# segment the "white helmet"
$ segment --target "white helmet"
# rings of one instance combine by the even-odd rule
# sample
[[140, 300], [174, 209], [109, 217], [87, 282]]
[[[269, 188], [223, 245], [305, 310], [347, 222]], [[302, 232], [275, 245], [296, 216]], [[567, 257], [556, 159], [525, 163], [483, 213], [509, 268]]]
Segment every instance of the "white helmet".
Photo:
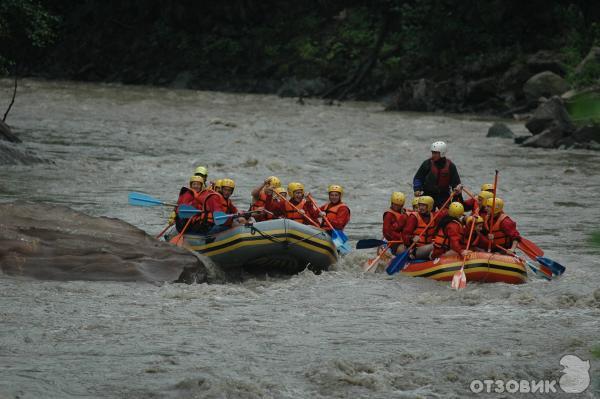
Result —
[[445, 157], [447, 149], [447, 146], [445, 142], [441, 141], [437, 141], [437, 142], [432, 143], [431, 147], [431, 151], [434, 152], [439, 152], [441, 157]]

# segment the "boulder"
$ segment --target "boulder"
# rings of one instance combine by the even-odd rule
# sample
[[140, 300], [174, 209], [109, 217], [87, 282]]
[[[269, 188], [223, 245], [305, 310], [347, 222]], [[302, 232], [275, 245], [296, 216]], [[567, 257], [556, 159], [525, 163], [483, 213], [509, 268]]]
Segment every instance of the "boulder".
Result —
[[523, 92], [528, 99], [536, 99], [542, 97], [548, 97], [556, 95], [560, 95], [566, 92], [570, 89], [570, 85], [560, 76], [551, 71], [546, 71], [537, 74], [528, 79], [523, 86]]
[[18, 144], [14, 143], [0, 141], [0, 165], [29, 165], [39, 163], [49, 163], [49, 161], [43, 159], [22, 148]]
[[508, 126], [503, 123], [496, 122], [489, 128], [486, 137], [492, 137], [515, 139], [515, 134], [508, 127]]
[[204, 282], [207, 277], [207, 268], [197, 254], [158, 240], [139, 229], [121, 220], [104, 217], [92, 217], [63, 206], [40, 203], [16, 202], [0, 204], [0, 274], [47, 280], [141, 281], [154, 282], [176, 281], [185, 278]]
[[521, 145], [527, 147], [551, 148], [555, 148], [559, 145], [559, 141], [565, 137], [565, 132], [558, 128], [555, 127], [545, 130], [541, 133], [533, 136], [525, 140]]
[[553, 127], [558, 128], [568, 133], [574, 132], [575, 128], [570, 119], [562, 99], [559, 97], [555, 96], [539, 105], [525, 125], [528, 130], [535, 135], [540, 133]]
[[0, 120], [0, 140], [8, 141], [11, 142], [20, 143], [21, 141], [17, 136], [13, 134], [10, 128], [4, 121]]
[[592, 47], [586, 56], [577, 66], [574, 70], [574, 75], [581, 75], [585, 71], [594, 65], [600, 65], [600, 47]]

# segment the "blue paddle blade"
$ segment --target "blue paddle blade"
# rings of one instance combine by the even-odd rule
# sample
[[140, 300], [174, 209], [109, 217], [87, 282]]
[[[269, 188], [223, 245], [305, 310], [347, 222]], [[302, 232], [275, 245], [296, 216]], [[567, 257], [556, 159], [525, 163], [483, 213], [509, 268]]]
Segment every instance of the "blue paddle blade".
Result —
[[536, 259], [541, 265], [545, 266], [551, 270], [553, 274], [558, 276], [563, 274], [564, 273], [566, 269], [564, 266], [557, 262], [549, 258], [545, 257], [538, 256]]
[[234, 215], [228, 215], [223, 212], [218, 211], [213, 213], [213, 217], [215, 225], [222, 225], [226, 223], [227, 219]]
[[356, 249], [362, 249], [375, 248], [387, 244], [387, 242], [383, 240], [373, 239], [363, 239], [358, 241], [356, 245]]
[[184, 219], [188, 219], [201, 213], [201, 211], [191, 206], [183, 204], [185, 205], [179, 205], [177, 212], [180, 218]]
[[137, 192], [130, 192], [128, 195], [128, 204], [136, 206], [144, 206], [149, 207], [153, 206], [162, 205], [163, 202], [149, 195]]
[[409, 257], [409, 252], [410, 251], [406, 250], [392, 259], [392, 260], [386, 269], [386, 271], [388, 275], [392, 275], [398, 272], [403, 269], [407, 262]]
[[335, 230], [341, 239], [344, 243], [348, 241], [348, 238], [345, 233], [341, 230]]
[[351, 246], [347, 243], [340, 241], [342, 240], [338, 237], [332, 237], [332, 240], [337, 249], [342, 255], [346, 255], [350, 253], [352, 250]]

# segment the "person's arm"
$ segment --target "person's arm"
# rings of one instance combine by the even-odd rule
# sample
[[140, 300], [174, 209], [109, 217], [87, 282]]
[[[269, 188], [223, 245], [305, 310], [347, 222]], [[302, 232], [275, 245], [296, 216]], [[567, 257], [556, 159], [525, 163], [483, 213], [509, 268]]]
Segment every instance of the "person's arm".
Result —
[[402, 237], [403, 241], [407, 246], [411, 244], [414, 233], [415, 230], [418, 224], [417, 219], [414, 215], [410, 215], [407, 220], [406, 224], [402, 232]]
[[450, 185], [454, 190], [457, 186], [461, 185], [461, 180], [455, 164], [452, 162], [450, 166]]
[[251, 194], [254, 201], [258, 200], [260, 195], [260, 193], [264, 188], [264, 187], [268, 185], [269, 183], [268, 179], [267, 179], [259, 186], [258, 186], [251, 191]]
[[430, 171], [431, 166], [430, 165], [430, 160], [428, 159], [422, 163], [415, 175], [413, 179], [413, 190], [416, 194], [416, 192], [422, 192], [424, 187], [425, 179], [427, 175]]
[[516, 228], [516, 224], [513, 220], [508, 217], [505, 217], [500, 226], [503, 231], [512, 241], [512, 245], [509, 249], [514, 252], [521, 238], [520, 234]]

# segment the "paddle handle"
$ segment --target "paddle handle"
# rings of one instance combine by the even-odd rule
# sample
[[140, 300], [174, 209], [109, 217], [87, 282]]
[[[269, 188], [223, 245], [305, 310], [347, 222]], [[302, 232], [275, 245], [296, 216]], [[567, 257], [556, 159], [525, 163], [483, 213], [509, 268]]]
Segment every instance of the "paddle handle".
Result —
[[[331, 230], [336, 230], [333, 226], [329, 220], [326, 216], [322, 217], [322, 218]], [[315, 208], [320, 209], [318, 205], [309, 193], [307, 196], [312, 203], [315, 207]]]
[[[498, 178], [498, 174], [499, 174], [498, 170], [495, 170], [494, 186], [493, 197], [491, 213], [490, 220], [490, 225], [488, 226], [488, 230], [491, 234], [492, 229], [494, 225], [494, 220], [495, 208], [496, 198]], [[488, 253], [491, 252], [492, 242], [494, 240], [490, 240], [488, 244]]]
[[297, 207], [293, 204], [286, 198], [284, 197], [280, 194], [275, 191], [272, 192], [278, 196], [278, 197], [282, 199], [289, 204], [299, 213], [307, 220], [312, 223], [315, 227], [320, 228], [321, 228], [318, 224], [307, 215], [306, 214], [304, 210], [303, 212], [305, 213], [301, 213], [299, 208]]
[[369, 267], [365, 268], [366, 273], [367, 272], [371, 272], [369, 271], [373, 270], [373, 265], [376, 265], [379, 260], [387, 251], [391, 246], [392, 245], [388, 242], [386, 246], [383, 251], [380, 252], [374, 259], [367, 262]]

